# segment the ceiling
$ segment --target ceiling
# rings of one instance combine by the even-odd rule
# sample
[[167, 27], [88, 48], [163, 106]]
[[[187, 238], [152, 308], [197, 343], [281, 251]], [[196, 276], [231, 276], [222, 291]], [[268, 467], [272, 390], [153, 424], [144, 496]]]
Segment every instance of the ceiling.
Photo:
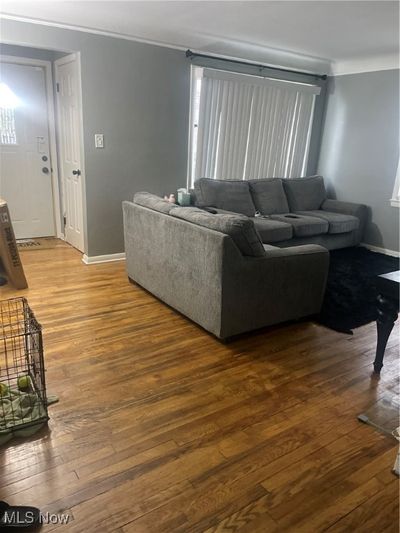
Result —
[[388, 58], [398, 66], [399, 28], [399, 3], [394, 1], [337, 1], [219, 1], [215, 2], [203, 1], [51, 1], [5, 1], [1, 1], [1, 13], [7, 16], [49, 22], [87, 30], [95, 30], [185, 48], [286, 66], [301, 66], [305, 69], [327, 70], [331, 64], [335, 68], [348, 64], [387, 63]]

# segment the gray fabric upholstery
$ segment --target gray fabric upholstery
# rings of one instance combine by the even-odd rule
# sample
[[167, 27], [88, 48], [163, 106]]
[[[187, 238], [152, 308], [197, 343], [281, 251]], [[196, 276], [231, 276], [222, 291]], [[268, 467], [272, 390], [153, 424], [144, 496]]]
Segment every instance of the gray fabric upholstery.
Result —
[[254, 225], [258, 232], [260, 236], [263, 243], [273, 243], [292, 238], [293, 232], [292, 225], [285, 222], [283, 222], [269, 218], [256, 217], [252, 219], [254, 221]]
[[298, 237], [276, 243], [276, 246], [283, 247], [283, 248], [296, 246], [310, 244], [316, 244], [322, 246], [328, 250], [332, 250], [355, 246], [357, 246], [357, 231], [352, 231], [352, 232], [336, 234], [329, 234], [329, 233], [305, 237]]
[[270, 179], [250, 180], [249, 182], [250, 190], [256, 210], [265, 215], [285, 213], [289, 212], [289, 207], [281, 179], [277, 178], [268, 178]]
[[[293, 234], [292, 224], [272, 219], [271, 216], [265, 216], [263, 217], [253, 217], [251, 218], [257, 231], [258, 232], [263, 243], [274, 243], [292, 238]], [[220, 209], [214, 209], [217, 213], [234, 215], [235, 213], [231, 211], [227, 211]]]
[[170, 215], [183, 219], [189, 222], [203, 226], [213, 230], [221, 232], [231, 236], [236, 245], [244, 256], [248, 256], [257, 257], [264, 256], [265, 253], [261, 239], [254, 226], [252, 220], [245, 216], [236, 214], [212, 214], [206, 211], [196, 208], [190, 207], [176, 207], [170, 211]]
[[248, 181], [232, 180], [218, 180], [206, 178], [201, 178], [194, 183], [196, 201], [196, 205], [200, 207], [209, 206], [239, 213], [250, 217], [254, 216], [256, 210], [250, 192]]
[[[213, 208], [204, 207], [201, 209], [210, 209], [210, 211], [215, 213], [216, 214], [223, 214], [238, 215], [237, 212], [231, 211], [226, 210], [212, 207]], [[240, 216], [246, 216], [244, 215], [243, 215], [239, 214]]]
[[272, 251], [276, 249], [276, 246], [274, 246], [267, 244], [263, 244], [263, 246], [266, 252]]
[[[326, 193], [322, 176], [312, 176], [304, 178], [287, 179], [271, 178], [259, 180], [252, 180], [248, 182], [251, 195], [255, 202], [254, 209], [265, 212], [272, 209], [280, 212], [284, 205], [278, 189], [277, 183], [281, 182], [287, 199], [290, 210], [294, 214], [301, 213], [310, 218], [314, 217], [322, 221], [318, 230], [318, 223], [292, 223], [292, 237], [288, 233], [288, 228], [284, 226], [274, 226], [261, 222], [255, 222], [256, 227], [260, 234], [263, 242], [286, 243], [292, 238], [296, 241], [290, 245], [295, 245], [298, 239], [302, 242], [303, 237], [313, 237], [321, 231], [325, 234], [324, 222], [328, 222], [328, 229], [329, 235], [338, 235], [338, 238], [331, 239], [327, 237], [327, 247], [331, 249], [341, 247], [338, 243], [343, 243], [343, 247], [358, 245], [363, 238], [368, 214], [368, 210], [365, 205], [326, 199]], [[240, 201], [240, 196], [235, 195], [235, 203], [228, 200], [221, 208], [222, 202], [217, 201], [218, 206], [213, 206], [218, 213], [240, 213], [248, 215], [249, 209], [237, 208], [236, 200]], [[219, 195], [223, 196], [225, 187], [232, 188], [236, 184], [245, 190], [246, 182], [219, 180], [217, 187], [219, 187]], [[274, 215], [282, 215], [286, 213], [275, 213], [264, 220], [287, 223], [291, 220], [280, 219]], [[198, 179], [197, 186], [197, 195], [201, 195], [200, 184], [204, 182]], [[269, 190], [277, 203], [275, 207], [270, 202]], [[359, 221], [357, 230], [355, 221], [352, 217], [356, 217]], [[201, 205], [206, 206], [205, 199], [201, 197]], [[203, 179], [205, 184], [215, 181]], [[344, 231], [345, 238], [339, 238]], [[249, 199], [246, 194], [246, 204]], [[320, 243], [320, 238], [315, 240]]]
[[221, 306], [222, 294], [221, 271], [224, 255], [228, 254], [236, 261], [243, 257], [229, 236], [149, 209], [129, 202], [123, 202], [126, 265], [129, 278], [139, 284], [160, 299], [216, 335], [221, 331]]
[[[260, 236], [262, 243], [274, 243], [292, 238], [293, 234], [292, 225], [286, 222], [282, 222], [278, 220], [274, 220], [271, 216], [265, 216], [261, 217], [251, 217], [255, 227]], [[215, 209], [216, 212], [222, 214], [230, 214], [234, 215], [235, 213], [231, 211], [227, 211], [220, 209]]]
[[[274, 231], [273, 241], [265, 240], [271, 237], [271, 233], [264, 233], [261, 225], [261, 221], [273, 222], [280, 225], [288, 223], [284, 222], [280, 222], [270, 217], [264, 218], [259, 218], [257, 217], [252, 219], [258, 232], [263, 242], [268, 242], [273, 243], [277, 246], [281, 247], [294, 246], [309, 244], [317, 244], [323, 246], [329, 250], [334, 249], [338, 249], [348, 247], [357, 246], [360, 242], [359, 230], [352, 231], [342, 234], [335, 234], [327, 233], [314, 236], [302, 237], [294, 237], [292, 227], [290, 224], [290, 237], [288, 233], [288, 228], [286, 228], [285, 233], [281, 232], [282, 238], [275, 240], [275, 237], [278, 237], [278, 230]], [[364, 207], [357, 204], [350, 204], [351, 206]], [[217, 212], [225, 212], [223, 210], [216, 209]], [[234, 214], [233, 212], [227, 212], [225, 213]]]
[[321, 208], [322, 210], [337, 213], [341, 213], [351, 215], [357, 217], [359, 220], [359, 227], [355, 234], [355, 245], [360, 244], [364, 235], [366, 225], [368, 217], [368, 209], [366, 205], [356, 203], [340, 201], [338, 200], [328, 199], [323, 202]]
[[329, 225], [327, 221], [315, 217], [311, 217], [297, 214], [293, 213], [288, 213], [283, 215], [272, 215], [271, 218], [277, 220], [291, 224], [293, 229], [293, 235], [296, 237], [303, 237], [317, 235], [327, 233]]
[[319, 209], [326, 198], [326, 192], [322, 175], [301, 178], [285, 179], [284, 178], [283, 183], [289, 206], [291, 212], [314, 210]]
[[278, 248], [267, 250], [266, 257], [258, 260], [254, 260], [243, 258], [242, 264], [224, 265], [223, 310], [221, 328], [221, 337], [228, 337], [234, 334], [310, 315], [316, 312], [315, 308], [320, 309], [323, 297], [329, 263], [329, 252], [322, 247], [311, 245], [282, 249]]
[[160, 197], [151, 193], [145, 192], [136, 192], [133, 199], [136, 204], [144, 206], [154, 210], [168, 214], [172, 208], [176, 207], [176, 205], [167, 201]]
[[313, 217], [314, 216], [320, 219], [326, 220], [329, 224], [328, 233], [334, 234], [351, 232], [358, 229], [360, 221], [357, 217], [350, 215], [339, 213], [335, 213], [327, 211], [319, 209], [321, 210], [309, 211], [304, 211], [296, 212], [296, 214], [304, 215]]
[[221, 339], [255, 329], [317, 313], [322, 303], [328, 268], [329, 254], [324, 248], [311, 245], [295, 248], [281, 249], [269, 246], [263, 257], [247, 257], [242, 255], [229, 235], [129, 202], [123, 202], [126, 261], [128, 276], [162, 300]]

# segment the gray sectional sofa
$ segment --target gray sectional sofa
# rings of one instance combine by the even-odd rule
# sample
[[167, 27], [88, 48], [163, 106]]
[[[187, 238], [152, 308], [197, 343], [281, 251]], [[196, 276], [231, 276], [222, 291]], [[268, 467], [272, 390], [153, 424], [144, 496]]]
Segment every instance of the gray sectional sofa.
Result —
[[363, 205], [328, 199], [322, 176], [312, 176], [304, 178], [286, 179], [274, 178], [244, 181], [218, 180], [203, 178], [195, 181], [194, 198], [195, 205], [217, 213], [239, 213], [251, 218], [264, 243], [282, 247], [295, 246], [301, 244], [319, 244], [329, 249], [343, 248], [358, 245], [361, 241], [364, 232], [367, 216], [367, 207]]
[[319, 311], [323, 298], [329, 262], [329, 252], [319, 245], [307, 245], [282, 249], [262, 243], [252, 221], [246, 215], [214, 214], [192, 207], [177, 207], [153, 195], [146, 193], [136, 193], [133, 202], [123, 202], [126, 265], [129, 278], [219, 338], [225, 338], [266, 326], [314, 314]]
[[245, 332], [318, 313], [323, 299], [329, 264], [329, 253], [327, 249], [356, 245], [360, 242], [366, 219], [366, 206], [327, 199], [323, 179], [318, 176], [289, 180], [269, 179], [245, 182], [235, 181], [199, 179], [195, 187], [195, 201], [198, 207], [179, 207], [149, 193], [136, 193], [133, 202], [123, 202], [126, 265], [129, 278], [219, 338], [223, 339]]

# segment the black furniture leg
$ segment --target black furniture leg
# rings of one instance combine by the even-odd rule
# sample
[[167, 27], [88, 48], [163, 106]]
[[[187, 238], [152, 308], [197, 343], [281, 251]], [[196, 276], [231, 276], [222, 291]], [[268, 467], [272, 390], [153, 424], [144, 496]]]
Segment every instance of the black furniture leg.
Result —
[[374, 372], [379, 374], [381, 369], [383, 366], [383, 359], [388, 339], [398, 316], [397, 304], [381, 295], [378, 295], [378, 307], [377, 330], [377, 343], [376, 356], [373, 364], [374, 366]]

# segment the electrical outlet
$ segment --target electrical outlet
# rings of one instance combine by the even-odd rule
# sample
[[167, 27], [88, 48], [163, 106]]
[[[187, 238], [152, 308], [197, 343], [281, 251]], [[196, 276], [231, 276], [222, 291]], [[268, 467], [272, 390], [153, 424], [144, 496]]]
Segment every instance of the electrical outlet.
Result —
[[104, 148], [104, 134], [95, 134], [95, 147], [98, 148]]

